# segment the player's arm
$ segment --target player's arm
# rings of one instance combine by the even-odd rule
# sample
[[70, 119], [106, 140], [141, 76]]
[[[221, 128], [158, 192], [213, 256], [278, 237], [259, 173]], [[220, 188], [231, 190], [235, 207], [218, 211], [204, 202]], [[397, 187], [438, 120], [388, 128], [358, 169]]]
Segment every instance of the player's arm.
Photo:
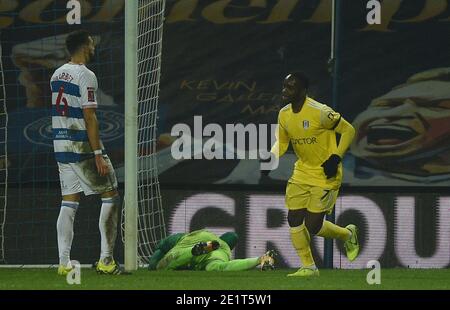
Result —
[[261, 163], [265, 163], [263, 164], [267, 166], [263, 168], [263, 165], [261, 165], [261, 170], [262, 176], [268, 176], [271, 170], [276, 168], [278, 165], [278, 159], [287, 151], [289, 144], [289, 137], [287, 132], [282, 124], [280, 115], [279, 114], [277, 127], [275, 133], [276, 140], [270, 151], [270, 157], [266, 159], [261, 159]]
[[95, 154], [95, 160], [98, 172], [102, 177], [108, 174], [109, 170], [108, 166], [102, 155], [101, 150], [100, 138], [98, 121], [96, 115], [96, 108], [84, 108], [83, 113], [87, 131], [90, 146], [91, 146], [92, 150], [96, 151], [96, 150], [100, 151], [100, 154]]
[[88, 72], [83, 72], [80, 77], [80, 92], [84, 118], [88, 137], [89, 143], [95, 155], [95, 162], [99, 175], [104, 176], [108, 174], [109, 168], [107, 163], [102, 155], [102, 146], [100, 141], [99, 126], [96, 114], [97, 103], [96, 98], [96, 92], [98, 85], [96, 77]]
[[336, 153], [330, 155], [330, 156], [322, 165], [325, 175], [329, 178], [335, 177], [337, 173], [339, 163], [341, 162], [343, 157], [345, 153], [349, 147], [355, 135], [355, 130], [352, 125], [348, 122], [338, 113], [327, 107], [327, 109], [324, 109], [321, 113], [321, 123], [326, 129], [333, 130], [341, 135], [338, 147]]
[[279, 114], [277, 128], [275, 132], [276, 141], [272, 147], [271, 149], [271, 153], [277, 158], [279, 158], [284, 155], [288, 148], [289, 144], [289, 138], [288, 134], [283, 125], [282, 120], [280, 115]]
[[339, 122], [334, 130], [341, 135], [337, 151], [337, 155], [339, 155], [342, 159], [352, 142], [355, 136], [355, 130], [353, 126], [347, 121], [343, 118], [341, 117]]

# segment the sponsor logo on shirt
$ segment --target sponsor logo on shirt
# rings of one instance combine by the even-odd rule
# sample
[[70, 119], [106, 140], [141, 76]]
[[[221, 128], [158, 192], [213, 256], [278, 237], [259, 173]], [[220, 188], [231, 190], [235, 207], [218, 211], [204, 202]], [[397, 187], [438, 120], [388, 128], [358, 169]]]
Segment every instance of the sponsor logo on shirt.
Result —
[[[102, 142], [111, 142], [122, 137], [124, 133], [124, 118], [123, 114], [114, 111], [99, 109], [96, 112], [100, 125], [100, 135]], [[53, 146], [52, 117], [50, 116], [46, 116], [32, 122], [25, 126], [23, 133], [25, 139], [34, 144], [43, 145], [51, 147]], [[63, 132], [59, 132], [58, 134], [61, 139]]]
[[303, 138], [292, 138], [291, 141], [292, 145], [309, 145], [318, 143], [317, 138], [315, 137], [307, 137]]

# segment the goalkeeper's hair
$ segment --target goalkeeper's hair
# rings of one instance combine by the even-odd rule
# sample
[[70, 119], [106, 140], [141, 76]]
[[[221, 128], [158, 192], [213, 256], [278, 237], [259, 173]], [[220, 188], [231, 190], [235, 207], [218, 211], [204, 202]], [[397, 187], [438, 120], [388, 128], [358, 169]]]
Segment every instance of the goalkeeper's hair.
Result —
[[67, 50], [71, 56], [77, 52], [83, 45], [87, 45], [89, 42], [89, 38], [90, 34], [85, 30], [78, 30], [71, 33], [67, 36], [66, 41], [65, 40]]
[[293, 71], [295, 72], [290, 72], [290, 75], [294, 77], [299, 81], [303, 88], [307, 90], [309, 86], [309, 80], [306, 75], [306, 74], [300, 71]]

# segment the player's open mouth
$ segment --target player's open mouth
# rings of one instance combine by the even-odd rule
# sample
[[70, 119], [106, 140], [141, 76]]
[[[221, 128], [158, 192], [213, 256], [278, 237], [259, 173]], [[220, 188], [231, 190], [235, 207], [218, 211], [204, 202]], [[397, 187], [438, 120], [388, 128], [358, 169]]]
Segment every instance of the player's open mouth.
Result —
[[367, 127], [367, 142], [369, 145], [384, 146], [397, 146], [407, 142], [418, 136], [418, 134], [416, 131], [409, 127], [401, 125], [375, 125]]

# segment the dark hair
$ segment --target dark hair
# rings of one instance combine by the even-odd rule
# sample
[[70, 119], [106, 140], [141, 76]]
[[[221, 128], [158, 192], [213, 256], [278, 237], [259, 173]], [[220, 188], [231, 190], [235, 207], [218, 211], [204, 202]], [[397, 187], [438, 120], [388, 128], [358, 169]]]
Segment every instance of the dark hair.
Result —
[[303, 88], [307, 90], [309, 86], [309, 80], [304, 73], [299, 71], [294, 71], [296, 72], [291, 72], [290, 75], [291, 75], [297, 79], [301, 84], [303, 87]]
[[72, 55], [78, 51], [82, 46], [89, 43], [89, 38], [90, 34], [87, 31], [83, 30], [79, 30], [71, 33], [67, 36], [66, 41], [66, 47], [70, 55]]

